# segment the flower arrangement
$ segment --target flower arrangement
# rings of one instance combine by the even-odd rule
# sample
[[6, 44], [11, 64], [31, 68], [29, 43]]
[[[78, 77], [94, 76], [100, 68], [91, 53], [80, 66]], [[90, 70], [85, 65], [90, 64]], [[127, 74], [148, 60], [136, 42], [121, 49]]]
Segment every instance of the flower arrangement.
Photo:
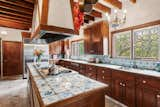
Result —
[[44, 51], [40, 49], [35, 49], [33, 54], [35, 55], [33, 56], [36, 56], [38, 61], [40, 61], [41, 56], [43, 55]]

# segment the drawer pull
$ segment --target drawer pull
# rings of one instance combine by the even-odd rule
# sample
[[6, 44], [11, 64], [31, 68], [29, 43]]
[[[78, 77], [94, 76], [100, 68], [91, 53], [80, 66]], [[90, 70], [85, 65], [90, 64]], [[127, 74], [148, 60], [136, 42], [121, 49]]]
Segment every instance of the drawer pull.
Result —
[[157, 98], [160, 98], [160, 95], [158, 93]]
[[121, 86], [125, 87], [127, 85], [124, 84]]
[[144, 80], [141, 82], [144, 84], [147, 82]]

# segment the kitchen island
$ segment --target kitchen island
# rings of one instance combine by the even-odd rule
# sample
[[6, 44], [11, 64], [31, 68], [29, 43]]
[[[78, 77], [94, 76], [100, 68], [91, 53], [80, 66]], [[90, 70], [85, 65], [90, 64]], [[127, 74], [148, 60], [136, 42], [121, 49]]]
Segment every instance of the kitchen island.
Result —
[[[44, 76], [34, 67], [33, 63], [29, 63], [27, 64], [28, 76], [28, 80], [29, 86], [28, 88], [31, 101], [31, 107], [104, 107], [105, 105], [105, 94], [107, 90], [107, 85], [88, 78], [82, 75], [75, 71], [72, 71], [67, 73], [63, 73], [56, 75]], [[42, 65], [44, 65], [43, 62]]]

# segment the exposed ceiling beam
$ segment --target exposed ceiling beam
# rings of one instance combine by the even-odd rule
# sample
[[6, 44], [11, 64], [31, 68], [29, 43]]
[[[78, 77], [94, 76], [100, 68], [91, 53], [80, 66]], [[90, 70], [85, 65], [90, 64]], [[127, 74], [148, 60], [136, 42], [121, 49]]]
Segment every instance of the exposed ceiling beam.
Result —
[[5, 20], [11, 21], [14, 22], [23, 24], [28, 25], [32, 26], [31, 25], [31, 23], [23, 21], [13, 19], [9, 19], [8, 17], [8, 19], [3, 17], [0, 17], [0, 19]]
[[109, 13], [110, 15], [111, 11], [111, 8], [108, 7], [100, 3], [96, 3], [94, 6], [94, 8], [95, 8], [102, 11], [106, 13]]
[[31, 15], [33, 14], [33, 11], [29, 9], [24, 8], [13, 5], [3, 2], [0, 1], [0, 7], [3, 8], [10, 10], [17, 11], [15, 12], [20, 12]]
[[0, 13], [0, 17], [13, 20], [18, 21], [20, 21], [26, 23], [24, 22], [28, 23], [32, 23], [32, 20], [30, 20], [23, 18], [13, 16], [4, 14], [2, 13]]
[[92, 10], [89, 15], [94, 16], [92, 17], [97, 17], [102, 18], [102, 13], [99, 12], [95, 10]]
[[26, 2], [27, 1], [21, 0], [0, 0], [2, 2], [3, 2], [13, 5], [25, 8], [33, 10], [34, 6], [34, 4]]
[[32, 20], [32, 16], [30, 15], [25, 14], [17, 12], [3, 8], [0, 7], [0, 13], [9, 14], [10, 15], [14, 15], [19, 17], [26, 18]]
[[3, 18], [0, 17], [0, 25], [1, 27], [5, 27], [17, 29], [26, 30], [30, 30], [28, 29], [32, 26], [29, 24], [19, 23], [14, 21]]
[[84, 19], [85, 20], [89, 20], [94, 21], [96, 19], [94, 17], [87, 14], [85, 14]]
[[24, 0], [27, 2], [34, 4], [35, 0]]
[[118, 0], [103, 0], [107, 3], [110, 3], [108, 4], [115, 6], [113, 7], [118, 7], [116, 8], [122, 9], [122, 3]]
[[136, 0], [129, 0], [133, 3], [136, 3]]
[[89, 20], [85, 19], [84, 18], [84, 23], [88, 24], [89, 22]]

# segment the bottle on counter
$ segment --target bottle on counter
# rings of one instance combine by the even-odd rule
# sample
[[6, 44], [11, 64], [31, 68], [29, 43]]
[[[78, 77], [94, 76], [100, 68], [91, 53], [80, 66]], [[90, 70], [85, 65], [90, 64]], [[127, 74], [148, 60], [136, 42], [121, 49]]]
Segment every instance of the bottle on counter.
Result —
[[159, 73], [160, 71], [160, 62], [157, 62], [156, 65], [156, 69]]

